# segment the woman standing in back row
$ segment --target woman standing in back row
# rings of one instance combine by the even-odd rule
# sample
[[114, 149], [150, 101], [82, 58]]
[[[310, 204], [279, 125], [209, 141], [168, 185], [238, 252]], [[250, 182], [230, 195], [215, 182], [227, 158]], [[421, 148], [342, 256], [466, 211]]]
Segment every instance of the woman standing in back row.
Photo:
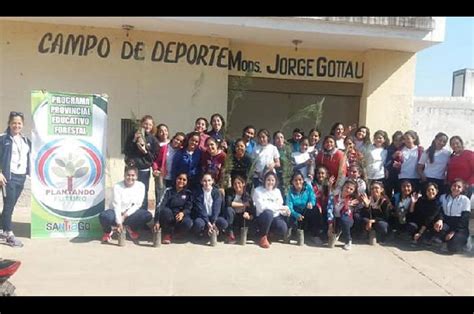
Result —
[[468, 186], [464, 194], [470, 199], [474, 189], [474, 152], [470, 150], [464, 149], [463, 139], [459, 136], [452, 136], [450, 140], [450, 145], [453, 151], [450, 158], [448, 162], [447, 171], [447, 178], [448, 186], [451, 186], [457, 178], [464, 180]]
[[138, 180], [145, 185], [145, 193], [143, 202], [141, 205], [141, 209], [148, 209], [148, 193], [150, 177], [150, 169], [155, 158], [158, 147], [158, 141], [153, 134], [154, 122], [153, 117], [149, 115], [144, 115], [140, 121], [140, 127], [129, 135], [125, 143], [125, 147], [124, 152], [126, 165], [138, 167]]

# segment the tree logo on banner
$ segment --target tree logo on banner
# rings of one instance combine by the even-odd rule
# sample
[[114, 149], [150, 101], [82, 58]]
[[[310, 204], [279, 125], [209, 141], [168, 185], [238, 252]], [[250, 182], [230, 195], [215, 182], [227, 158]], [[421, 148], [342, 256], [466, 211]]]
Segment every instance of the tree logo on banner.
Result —
[[79, 178], [85, 176], [90, 169], [87, 167], [80, 167], [85, 163], [85, 159], [80, 159], [76, 160], [70, 152], [67, 159], [55, 158], [56, 166], [51, 167], [52, 172], [58, 177], [67, 178], [67, 190], [72, 193], [73, 187], [73, 178]]
[[97, 193], [96, 186], [101, 180], [104, 174], [104, 158], [100, 152], [91, 144], [83, 140], [59, 139], [45, 145], [39, 150], [38, 157], [35, 161], [36, 165], [37, 176], [40, 182], [44, 187], [44, 197], [39, 199], [40, 203], [47, 209], [55, 214], [69, 218], [87, 218], [92, 217], [100, 213], [103, 209], [100, 203], [95, 202]]

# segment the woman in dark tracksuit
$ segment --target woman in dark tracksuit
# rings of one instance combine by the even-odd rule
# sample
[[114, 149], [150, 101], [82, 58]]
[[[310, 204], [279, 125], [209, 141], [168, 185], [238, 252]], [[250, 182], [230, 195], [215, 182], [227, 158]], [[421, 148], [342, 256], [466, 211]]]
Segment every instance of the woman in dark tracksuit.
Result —
[[246, 188], [246, 182], [244, 178], [237, 174], [232, 181], [232, 187], [225, 190], [225, 198], [224, 215], [229, 225], [227, 235], [228, 233], [227, 242], [233, 245], [236, 241], [234, 233], [234, 228], [239, 228], [243, 226], [245, 220], [247, 224], [255, 217], [255, 211], [251, 197]]
[[423, 237], [424, 232], [432, 230], [434, 223], [438, 221], [441, 217], [441, 207], [437, 198], [438, 188], [435, 183], [429, 182], [426, 187], [426, 195], [420, 198], [420, 194], [413, 193], [409, 212], [407, 214], [407, 224], [406, 229], [413, 238], [413, 242], [416, 243]]
[[188, 180], [188, 188], [193, 191], [200, 189], [200, 182], [199, 182], [202, 171], [201, 163], [201, 156], [202, 152], [199, 147], [200, 133], [196, 132], [191, 132], [193, 133], [188, 134], [186, 138], [182, 149], [178, 150], [175, 154], [173, 158], [171, 173], [171, 180], [175, 183], [176, 178], [179, 173], [186, 173]]
[[164, 235], [162, 242], [164, 244], [170, 244], [172, 239], [173, 231], [176, 230], [181, 235], [191, 230], [193, 223], [191, 216], [191, 213], [193, 205], [193, 196], [191, 191], [187, 188], [188, 178], [186, 173], [180, 173], [176, 178], [174, 186], [166, 189], [163, 197], [159, 204], [157, 204], [154, 217], [154, 231], [157, 232], [161, 225]]
[[145, 194], [141, 209], [148, 209], [148, 194], [150, 178], [150, 169], [152, 165], [159, 146], [156, 138], [153, 134], [154, 123], [151, 115], [144, 115], [140, 121], [140, 130], [134, 130], [128, 137], [125, 142], [124, 155], [125, 153], [125, 161], [127, 165], [138, 167], [138, 180], [145, 185]]
[[223, 232], [227, 229], [228, 225], [227, 221], [222, 217], [220, 217], [223, 200], [221, 193], [218, 188], [214, 186], [214, 181], [211, 173], [205, 173], [201, 180], [202, 187], [196, 191], [194, 195], [193, 210], [195, 219], [193, 225], [192, 230], [194, 234], [199, 236], [205, 232], [209, 235], [212, 231]]
[[[436, 222], [434, 226], [435, 231], [440, 232], [439, 237], [440, 237], [439, 242], [444, 241], [447, 243], [447, 248], [449, 252], [454, 253], [459, 252], [468, 241], [469, 237], [469, 222], [471, 211], [471, 203], [468, 197], [462, 194], [466, 187], [465, 181], [458, 179], [451, 184], [451, 193], [442, 195], [440, 199], [442, 207], [442, 212], [441, 219]], [[472, 246], [471, 242], [467, 247], [470, 250], [469, 246]]]
[[24, 123], [24, 117], [23, 113], [17, 112], [10, 112], [8, 123], [8, 127], [5, 133], [0, 136], [0, 185], [2, 188], [3, 201], [2, 226], [3, 231], [0, 235], [0, 239], [5, 240], [9, 245], [19, 247], [24, 246], [14, 235], [11, 228], [12, 216], [14, 208], [24, 187], [26, 177], [30, 172], [30, 163], [31, 141], [21, 133]]
[[383, 184], [381, 181], [372, 181], [370, 188], [371, 192], [370, 199], [365, 193], [361, 196], [364, 207], [361, 212], [362, 218], [365, 226], [365, 230], [368, 231], [375, 229], [378, 243], [384, 243], [389, 231], [389, 225], [388, 221], [390, 217], [390, 213], [392, 206], [390, 200], [385, 196]]

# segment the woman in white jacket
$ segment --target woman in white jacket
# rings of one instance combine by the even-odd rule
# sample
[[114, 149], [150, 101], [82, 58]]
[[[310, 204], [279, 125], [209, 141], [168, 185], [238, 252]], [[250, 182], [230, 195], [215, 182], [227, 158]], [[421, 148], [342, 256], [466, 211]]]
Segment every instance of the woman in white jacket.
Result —
[[270, 244], [268, 240], [268, 234], [270, 231], [276, 235], [283, 236], [287, 233], [288, 228], [286, 220], [290, 213], [289, 207], [283, 204], [283, 199], [280, 191], [277, 187], [277, 178], [275, 173], [271, 172], [267, 172], [264, 177], [264, 186], [257, 187], [253, 192], [252, 198], [256, 208], [256, 220], [258, 231], [257, 235], [260, 237], [259, 244], [262, 248], [269, 248]]

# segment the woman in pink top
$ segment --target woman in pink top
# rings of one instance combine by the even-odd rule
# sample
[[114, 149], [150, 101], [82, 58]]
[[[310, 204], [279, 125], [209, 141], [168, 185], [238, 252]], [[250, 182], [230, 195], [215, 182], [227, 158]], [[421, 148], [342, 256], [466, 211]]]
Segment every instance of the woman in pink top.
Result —
[[449, 187], [458, 178], [463, 180], [467, 183], [469, 187], [466, 191], [467, 198], [470, 198], [473, 192], [474, 186], [474, 152], [470, 150], [464, 149], [463, 142], [460, 136], [452, 136], [450, 140], [450, 145], [453, 151], [449, 160], [447, 168], [447, 182]]

